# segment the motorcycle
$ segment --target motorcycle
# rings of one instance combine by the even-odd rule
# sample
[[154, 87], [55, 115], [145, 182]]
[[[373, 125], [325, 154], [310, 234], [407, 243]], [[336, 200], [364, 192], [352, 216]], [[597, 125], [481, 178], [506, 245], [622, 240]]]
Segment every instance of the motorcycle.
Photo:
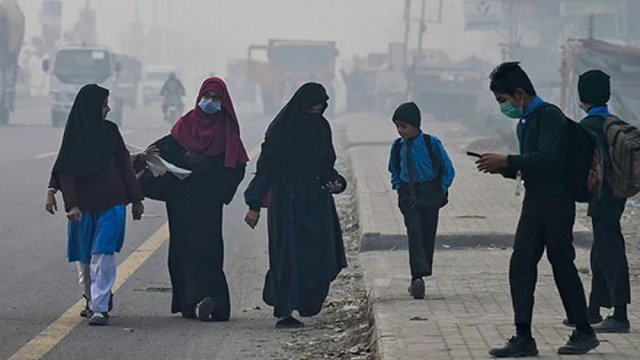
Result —
[[164, 116], [164, 120], [172, 124], [176, 122], [183, 112], [183, 104], [180, 97], [176, 96], [172, 96], [174, 97], [169, 97], [165, 99], [163, 106]]

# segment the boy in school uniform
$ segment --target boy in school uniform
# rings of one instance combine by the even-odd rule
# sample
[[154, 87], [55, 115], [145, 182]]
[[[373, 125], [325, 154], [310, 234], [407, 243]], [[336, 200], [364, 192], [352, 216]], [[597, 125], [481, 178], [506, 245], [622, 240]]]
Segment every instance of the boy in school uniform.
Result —
[[401, 104], [394, 113], [392, 119], [400, 136], [392, 145], [389, 167], [393, 189], [398, 192], [400, 209], [403, 215], [408, 234], [411, 277], [409, 292], [415, 299], [423, 299], [425, 295], [425, 287], [424, 278], [432, 275], [434, 248], [440, 208], [446, 204], [448, 191], [455, 177], [454, 167], [442, 143], [437, 137], [423, 133], [421, 129], [421, 111], [414, 102]]
[[[625, 209], [626, 199], [615, 197], [609, 183], [604, 181], [601, 194], [599, 199], [589, 204], [588, 214], [592, 219], [593, 233], [594, 239], [591, 250], [591, 260], [592, 282], [588, 311], [590, 322], [595, 323], [593, 327], [598, 333], [627, 333], [631, 329], [627, 314], [627, 307], [631, 298], [628, 262], [625, 250], [625, 241], [621, 229], [620, 219]], [[601, 70], [590, 70], [579, 77], [578, 88], [581, 108], [588, 114], [580, 123], [595, 135], [605, 163], [605, 171], [611, 171], [610, 160], [604, 125], [605, 120], [612, 115], [609, 111], [607, 104], [610, 99], [610, 77]], [[603, 320], [600, 313], [600, 307], [614, 308], [614, 314]]]
[[547, 103], [538, 96], [528, 76], [517, 62], [502, 63], [490, 75], [491, 82], [490, 87], [504, 115], [518, 121], [517, 132], [520, 145], [520, 155], [485, 154], [476, 162], [480, 172], [516, 177], [519, 172], [525, 184], [525, 195], [520, 219], [516, 233], [509, 269], [509, 279], [516, 331], [516, 335], [507, 341], [506, 346], [490, 350], [490, 354], [496, 358], [538, 356], [538, 350], [531, 329], [538, 264], [545, 250], [553, 271], [555, 281], [568, 317], [576, 322], [576, 329], [566, 344], [558, 349], [560, 355], [584, 354], [597, 347], [599, 342], [587, 318], [587, 309], [583, 286], [574, 263], [575, 251], [573, 244], [573, 227], [575, 220], [575, 203], [570, 194], [565, 175], [567, 157], [571, 155], [568, 148], [569, 124], [559, 108]]

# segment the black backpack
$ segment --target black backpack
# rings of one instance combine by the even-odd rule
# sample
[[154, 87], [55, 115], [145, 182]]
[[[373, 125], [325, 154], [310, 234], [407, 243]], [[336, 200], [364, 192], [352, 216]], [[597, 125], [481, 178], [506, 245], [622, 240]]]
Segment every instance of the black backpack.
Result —
[[[448, 191], [441, 191], [441, 181], [444, 171], [444, 169], [440, 157], [436, 154], [436, 150], [433, 148], [431, 136], [427, 134], [424, 134], [424, 138], [428, 154], [432, 162], [436, 175], [432, 183], [437, 184], [437, 186], [429, 187], [428, 191], [435, 191], [440, 188], [440, 192], [439, 196], [434, 197], [434, 200], [438, 202], [439, 207], [443, 207], [448, 204]], [[394, 162], [397, 168], [401, 170], [401, 153], [402, 139], [399, 138], [394, 141], [393, 146]], [[419, 193], [422, 189], [417, 189]]]
[[[597, 143], [596, 136], [590, 132], [587, 128], [569, 118], [563, 112], [568, 124], [567, 159], [565, 171], [565, 177], [571, 197], [574, 201], [587, 203], [599, 199], [604, 177], [604, 167], [603, 158]], [[556, 107], [560, 112], [561, 110], [554, 105], [546, 103], [546, 107], [551, 106]]]

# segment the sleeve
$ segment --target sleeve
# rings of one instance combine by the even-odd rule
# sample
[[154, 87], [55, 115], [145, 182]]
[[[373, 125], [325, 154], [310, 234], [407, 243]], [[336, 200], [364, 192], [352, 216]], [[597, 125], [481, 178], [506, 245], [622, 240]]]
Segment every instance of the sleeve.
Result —
[[146, 162], [141, 159], [138, 155], [131, 155], [130, 160], [132, 164], [135, 173], [137, 173], [145, 169], [146, 165]]
[[390, 158], [389, 160], [388, 169], [391, 175], [391, 184], [393, 190], [399, 190], [402, 182], [400, 176], [400, 172], [401, 170], [396, 160], [401, 155], [398, 153], [400, 150], [400, 139], [396, 139], [391, 148]]
[[238, 187], [244, 178], [246, 169], [246, 165], [242, 164], [234, 168], [225, 168], [225, 180], [224, 189], [222, 193], [222, 199], [224, 204], [229, 205], [233, 199], [237, 191]]
[[136, 203], [145, 199], [139, 183], [135, 175], [135, 172], [131, 160], [130, 152], [127, 149], [121, 136], [120, 135], [118, 150], [116, 157], [118, 165], [125, 187], [127, 193], [127, 197], [131, 203]]
[[262, 205], [263, 199], [269, 191], [270, 185], [270, 178], [268, 174], [263, 172], [261, 173], [256, 173], [245, 192], [244, 191], [245, 202], [251, 210], [256, 211], [260, 211]]
[[560, 153], [568, 135], [568, 127], [567, 120], [559, 109], [549, 108], [539, 123], [540, 127], [537, 142], [536, 151], [530, 152], [525, 154], [508, 156], [508, 172], [516, 172], [520, 170], [531, 172], [543, 173], [553, 175], [555, 171], [561, 167], [559, 162], [563, 160], [558, 157]]
[[65, 210], [69, 211], [79, 205], [76, 188], [76, 177], [72, 174], [65, 173], [61, 173], [59, 176], [59, 183], [61, 190], [63, 194], [63, 198], [65, 205]]
[[433, 137], [440, 160], [441, 165], [443, 168], [443, 173], [441, 181], [441, 185], [444, 191], [449, 189], [453, 183], [455, 176], [455, 169], [452, 161], [449, 156], [440, 139]]
[[186, 150], [180, 146], [177, 142], [171, 135], [167, 135], [153, 144], [158, 148], [160, 152], [160, 156], [165, 160], [178, 167], [189, 170], [193, 170], [192, 166], [188, 163], [186, 156]]
[[53, 172], [52, 172], [49, 179], [48, 188], [49, 190], [53, 190], [57, 191], [61, 189], [60, 186], [59, 182], [56, 176], [55, 177]]

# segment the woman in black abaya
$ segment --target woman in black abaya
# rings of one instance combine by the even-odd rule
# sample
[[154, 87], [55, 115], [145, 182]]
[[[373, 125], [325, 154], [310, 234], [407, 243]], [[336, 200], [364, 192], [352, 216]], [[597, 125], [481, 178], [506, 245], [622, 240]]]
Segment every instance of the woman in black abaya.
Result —
[[324, 86], [314, 83], [307, 83], [297, 90], [293, 97], [275, 118], [267, 130], [257, 166], [257, 172], [245, 194], [245, 200], [250, 209], [245, 220], [249, 226], [256, 227], [265, 197], [269, 198], [268, 213], [269, 257], [270, 268], [266, 275], [263, 298], [266, 303], [274, 307], [274, 316], [278, 319], [276, 327], [281, 328], [302, 327], [303, 323], [293, 317], [293, 310], [303, 317], [313, 316], [319, 313], [328, 294], [330, 284], [347, 264], [338, 217], [332, 195], [340, 193], [346, 189], [346, 180], [334, 168], [336, 157], [329, 123], [323, 116], [329, 100]]

